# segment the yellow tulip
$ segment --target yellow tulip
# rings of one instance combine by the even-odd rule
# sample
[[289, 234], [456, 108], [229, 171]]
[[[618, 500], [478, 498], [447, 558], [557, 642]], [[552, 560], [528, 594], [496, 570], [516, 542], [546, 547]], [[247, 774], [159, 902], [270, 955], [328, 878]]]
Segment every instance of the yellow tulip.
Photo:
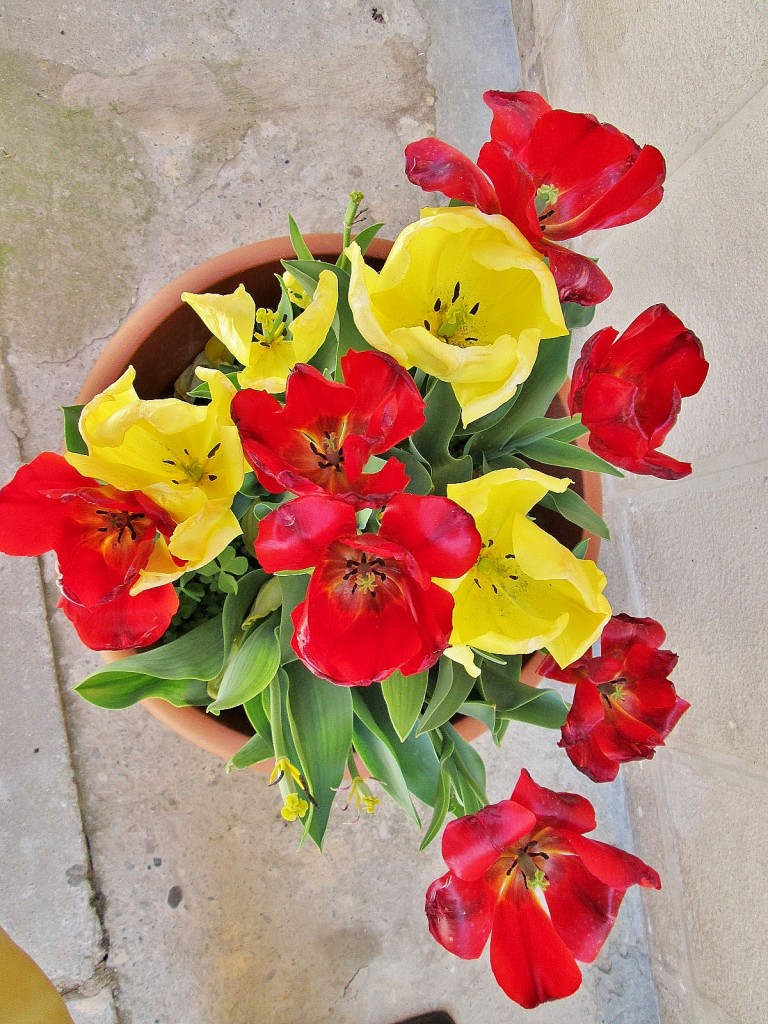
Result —
[[580, 559], [527, 517], [529, 510], [549, 491], [565, 492], [570, 482], [531, 470], [508, 469], [496, 471], [463, 484], [448, 485], [448, 497], [471, 513], [484, 543], [476, 565], [461, 579], [436, 581], [454, 595], [455, 604], [451, 642], [457, 649], [452, 657], [466, 663], [466, 647], [503, 655], [531, 653], [545, 647], [562, 668], [577, 659], [595, 642], [612, 613], [603, 592], [607, 579], [592, 561]]
[[80, 432], [88, 448], [88, 455], [66, 453], [66, 460], [82, 474], [102, 480], [124, 491], [140, 490], [161, 507], [179, 524], [167, 544], [157, 543], [148, 564], [133, 592], [160, 585], [179, 577], [182, 572], [206, 564], [242, 531], [231, 509], [232, 501], [243, 482], [244, 460], [239, 436], [229, 411], [235, 388], [220, 371], [199, 367], [199, 376], [208, 382], [211, 393], [210, 405], [195, 405], [176, 399], [140, 400], [133, 386], [135, 371], [131, 366], [119, 380], [85, 405], [80, 418]]
[[230, 295], [183, 293], [181, 298], [195, 310], [215, 338], [219, 339], [244, 368], [237, 376], [241, 387], [261, 390], [276, 394], [284, 391], [288, 375], [297, 363], [308, 362], [324, 342], [335, 316], [338, 297], [338, 279], [332, 271], [324, 270], [320, 274], [313, 298], [289, 326], [273, 311], [256, 307], [253, 299], [241, 285]]
[[349, 299], [356, 325], [367, 342], [407, 368], [414, 366], [452, 385], [465, 425], [501, 406], [529, 376], [537, 356], [541, 339], [567, 335], [555, 281], [542, 257], [504, 216], [484, 214], [472, 207], [423, 210], [420, 220], [403, 229], [380, 273], [367, 266], [355, 242], [346, 251], [351, 263]]

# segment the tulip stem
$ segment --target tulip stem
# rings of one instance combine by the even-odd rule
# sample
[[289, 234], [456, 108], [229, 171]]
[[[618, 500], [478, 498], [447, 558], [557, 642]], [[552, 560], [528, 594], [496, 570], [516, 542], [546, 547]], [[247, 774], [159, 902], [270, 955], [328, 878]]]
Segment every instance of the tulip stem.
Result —
[[344, 215], [343, 232], [342, 252], [337, 262], [338, 267], [348, 272], [351, 266], [348, 258], [344, 255], [344, 251], [350, 243], [352, 239], [352, 228], [357, 217], [359, 208], [364, 196], [363, 192], [355, 190], [349, 194], [349, 202]]

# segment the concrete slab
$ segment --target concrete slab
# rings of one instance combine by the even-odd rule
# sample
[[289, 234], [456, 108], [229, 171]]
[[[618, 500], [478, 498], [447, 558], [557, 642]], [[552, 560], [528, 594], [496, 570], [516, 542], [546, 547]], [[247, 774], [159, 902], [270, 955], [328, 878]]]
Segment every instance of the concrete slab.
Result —
[[[38, 568], [32, 560], [13, 560], [4, 556], [0, 562], [0, 591], [3, 595], [3, 642], [0, 648], [0, 734], [2, 738], [2, 774], [0, 778], [0, 922], [13, 938], [61, 989], [75, 988], [88, 980], [105, 954], [99, 922], [91, 904], [90, 862], [83, 831], [42, 595]], [[7, 479], [18, 466], [17, 444], [8, 422], [11, 413], [0, 391], [0, 476]]]

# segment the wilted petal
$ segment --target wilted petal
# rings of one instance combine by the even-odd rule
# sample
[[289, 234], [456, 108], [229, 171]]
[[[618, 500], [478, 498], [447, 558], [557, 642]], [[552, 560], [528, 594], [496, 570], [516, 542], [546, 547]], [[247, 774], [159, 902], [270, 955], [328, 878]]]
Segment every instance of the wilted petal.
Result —
[[427, 891], [425, 907], [431, 934], [448, 951], [463, 959], [475, 959], [481, 956], [491, 930], [495, 906], [494, 894], [483, 881], [466, 882], [448, 872], [433, 882]]

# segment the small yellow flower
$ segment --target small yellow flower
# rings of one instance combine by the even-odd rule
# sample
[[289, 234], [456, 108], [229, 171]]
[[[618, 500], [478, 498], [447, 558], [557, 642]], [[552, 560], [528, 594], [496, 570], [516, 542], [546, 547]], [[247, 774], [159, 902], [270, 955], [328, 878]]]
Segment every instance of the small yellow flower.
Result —
[[350, 780], [349, 787], [349, 797], [346, 804], [344, 805], [343, 810], [347, 810], [353, 804], [359, 817], [361, 810], [365, 810], [369, 814], [373, 814], [381, 802], [380, 798], [373, 795], [370, 789], [363, 778], [359, 776], [355, 776]]
[[435, 581], [454, 594], [455, 606], [449, 656], [466, 665], [470, 647], [502, 655], [531, 653], [545, 647], [562, 668], [581, 656], [595, 642], [612, 612], [603, 592], [607, 579], [592, 561], [580, 559], [527, 517], [529, 510], [549, 491], [563, 492], [571, 482], [531, 470], [510, 469], [493, 472], [463, 484], [449, 485], [447, 496], [471, 513], [484, 542], [476, 565], [462, 579]]
[[450, 383], [461, 407], [464, 425], [498, 408], [531, 373], [541, 340], [567, 334], [555, 282], [542, 257], [504, 216], [484, 214], [472, 207], [422, 210], [421, 220], [406, 227], [396, 241], [380, 273], [366, 265], [359, 247], [353, 243], [346, 252], [351, 264], [349, 299], [356, 325], [367, 342], [408, 368], [414, 365], [437, 378]]
[[290, 761], [286, 756], [277, 757], [269, 779], [269, 785], [273, 785], [281, 780], [284, 776], [292, 779], [304, 789], [304, 783], [300, 772]]
[[297, 793], [293, 792], [287, 794], [284, 801], [284, 805], [281, 810], [281, 814], [286, 821], [293, 821], [304, 816], [307, 812], [309, 808], [308, 802], [302, 798]]
[[[179, 523], [167, 547], [157, 544], [134, 592], [167, 583], [187, 569], [194, 569], [211, 561], [242, 531], [231, 509], [232, 499], [243, 483], [244, 461], [239, 435], [229, 412], [235, 389], [221, 372], [207, 368], [199, 368], [200, 377], [209, 383], [211, 404], [196, 406], [178, 399], [140, 400], [133, 386], [135, 371], [131, 366], [118, 381], [90, 401], [81, 412], [79, 429], [88, 447], [88, 455], [66, 453], [66, 460], [84, 475], [100, 479], [120, 489], [142, 491]], [[180, 568], [170, 556], [187, 563]]]
[[237, 376], [242, 388], [252, 388], [276, 394], [284, 391], [288, 375], [297, 363], [309, 361], [324, 342], [336, 313], [338, 294], [338, 279], [332, 271], [322, 271], [313, 296], [302, 313], [289, 325], [272, 310], [256, 309], [254, 301], [242, 284], [230, 295], [182, 293], [182, 299], [192, 307], [212, 333], [245, 368]]

